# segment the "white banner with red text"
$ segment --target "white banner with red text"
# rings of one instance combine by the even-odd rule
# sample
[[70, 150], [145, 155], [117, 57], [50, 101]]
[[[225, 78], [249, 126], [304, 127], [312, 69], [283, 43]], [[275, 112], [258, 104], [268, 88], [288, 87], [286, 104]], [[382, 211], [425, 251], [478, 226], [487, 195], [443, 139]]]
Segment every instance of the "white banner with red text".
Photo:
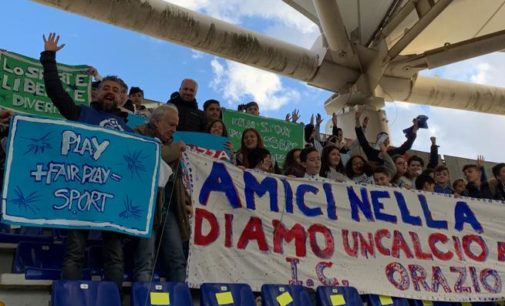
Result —
[[188, 273], [188, 281], [193, 287], [205, 282], [248, 283], [256, 291], [265, 283], [298, 284], [314, 288], [320, 285], [347, 285], [356, 287], [360, 292], [427, 300], [464, 301], [482, 301], [504, 299], [502, 280], [505, 275], [505, 226], [504, 222], [505, 206], [500, 202], [486, 201], [369, 185], [343, 184], [324, 180], [314, 181], [273, 175], [252, 170], [243, 170], [232, 165], [197, 153], [187, 152], [184, 156], [194, 209]]

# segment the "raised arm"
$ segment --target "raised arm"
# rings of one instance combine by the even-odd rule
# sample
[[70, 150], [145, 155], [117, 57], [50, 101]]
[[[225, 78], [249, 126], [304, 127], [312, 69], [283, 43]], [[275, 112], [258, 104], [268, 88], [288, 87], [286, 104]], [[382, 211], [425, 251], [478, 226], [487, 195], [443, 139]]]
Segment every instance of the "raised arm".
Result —
[[409, 150], [410, 150], [417, 136], [417, 132], [419, 128], [419, 123], [418, 119], [413, 119], [413, 124], [412, 133], [410, 133], [407, 137], [407, 139], [400, 147], [389, 150], [389, 154], [392, 156], [398, 155], [402, 155]]
[[40, 60], [43, 66], [44, 72], [44, 80], [46, 92], [48, 96], [59, 111], [62, 116], [69, 120], [78, 120], [80, 113], [80, 108], [73, 100], [70, 96], [64, 89], [60, 80], [56, 63], [56, 52], [62, 49], [65, 45], [58, 45], [60, 37], [54, 33], [50, 33], [48, 37], [43, 36], [44, 44], [44, 50], [41, 54]]
[[432, 144], [430, 148], [429, 162], [427, 166], [427, 169], [434, 169], [437, 167], [438, 163], [438, 147], [439, 147], [436, 143], [436, 137], [432, 136], [430, 139]]
[[379, 151], [372, 148], [367, 140], [360, 122], [360, 118], [362, 113], [361, 109], [355, 112], [355, 120], [356, 124], [355, 129], [356, 135], [359, 143], [366, 155], [368, 160], [371, 161], [378, 161], [378, 155]]

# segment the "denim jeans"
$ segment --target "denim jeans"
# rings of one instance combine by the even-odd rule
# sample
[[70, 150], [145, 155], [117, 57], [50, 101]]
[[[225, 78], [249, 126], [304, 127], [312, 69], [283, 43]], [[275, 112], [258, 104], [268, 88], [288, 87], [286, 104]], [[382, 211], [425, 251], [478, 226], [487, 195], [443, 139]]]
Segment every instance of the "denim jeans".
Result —
[[133, 263], [134, 263], [133, 270], [133, 281], [142, 282], [149, 282], [151, 281], [154, 268], [155, 251], [156, 232], [153, 228], [151, 238], [136, 238], [136, 243], [135, 247]]
[[181, 238], [177, 221], [174, 213], [171, 209], [167, 209], [164, 222], [164, 227], [160, 237], [161, 249], [161, 261], [166, 273], [167, 281], [178, 282], [184, 282], [186, 278], [186, 259], [183, 250], [183, 243]]
[[[88, 236], [88, 230], [70, 230], [66, 239], [66, 247], [62, 272], [62, 279], [77, 280], [82, 279], [82, 269], [84, 268], [86, 247]], [[123, 267], [123, 258], [122, 235], [117, 233], [102, 231], [103, 247], [104, 269], [104, 280], [115, 282], [121, 292], [122, 286], [124, 265]]]

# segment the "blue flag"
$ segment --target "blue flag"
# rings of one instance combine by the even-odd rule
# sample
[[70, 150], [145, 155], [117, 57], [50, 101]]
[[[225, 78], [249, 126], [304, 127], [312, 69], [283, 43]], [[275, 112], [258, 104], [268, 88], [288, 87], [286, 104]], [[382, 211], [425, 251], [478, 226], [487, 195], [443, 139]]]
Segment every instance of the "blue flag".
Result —
[[192, 150], [203, 154], [208, 155], [217, 159], [226, 160], [231, 160], [232, 153], [227, 145], [229, 143], [230, 143], [228, 138], [214, 135], [206, 133], [194, 132], [187, 132], [177, 131], [173, 136], [173, 142], [181, 141], [185, 142]]

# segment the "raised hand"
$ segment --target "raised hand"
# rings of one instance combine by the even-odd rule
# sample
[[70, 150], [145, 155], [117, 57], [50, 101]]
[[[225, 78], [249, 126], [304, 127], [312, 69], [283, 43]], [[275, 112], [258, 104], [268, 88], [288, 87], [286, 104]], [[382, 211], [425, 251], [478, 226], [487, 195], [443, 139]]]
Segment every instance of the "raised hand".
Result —
[[483, 155], [478, 155], [477, 158], [476, 163], [479, 168], [481, 168], [484, 164], [485, 160]]
[[183, 141], [179, 141], [175, 143], [174, 143], [176, 150], [180, 152], [181, 153], [185, 151], [186, 149], [186, 145]]
[[362, 122], [363, 129], [366, 129], [369, 121], [369, 119], [366, 115], [364, 119], [363, 120], [363, 124]]
[[45, 35], [43, 35], [44, 46], [44, 50], [47, 51], [54, 51], [56, 52], [62, 49], [65, 45], [66, 44], [58, 45], [60, 37], [60, 36], [53, 32], [54, 33], [50, 33], [47, 39]]
[[334, 127], [338, 126], [337, 123], [337, 115], [334, 111], [332, 114], [332, 122]]
[[414, 120], [413, 118], [413, 128], [412, 130], [415, 134], [418, 131], [419, 127], [419, 119], [415, 118]]
[[295, 123], [296, 123], [299, 118], [300, 118], [299, 114], [299, 110], [295, 109], [294, 109], [291, 115], [292, 119], [292, 122]]
[[435, 136], [431, 136], [430, 138], [432, 145], [436, 146], [436, 137]]
[[310, 118], [310, 124], [312, 124], [313, 126], [314, 122], [314, 115], [312, 114]]
[[362, 115], [363, 111], [362, 107], [358, 105], [357, 107], [356, 105], [355, 117], [355, 121], [356, 127], [360, 127], [361, 125], [360, 119]]
[[289, 113], [287, 113], [285, 117], [285, 121], [290, 122], [291, 120], [291, 114]]
[[316, 118], [316, 126], [320, 126], [320, 125], [323, 121], [321, 114], [317, 113]]
[[0, 124], [7, 124], [9, 122], [10, 118], [13, 114], [13, 111], [9, 110], [2, 110], [4, 109], [0, 110]]
[[226, 143], [224, 144], [226, 148], [230, 150], [230, 152], [234, 152], [233, 144], [229, 141], [226, 141], [228, 142], [224, 142]]
[[382, 143], [380, 143], [379, 146], [380, 150], [379, 155], [378, 155], [380, 159], [384, 159], [385, 154], [387, 154], [387, 147]]

